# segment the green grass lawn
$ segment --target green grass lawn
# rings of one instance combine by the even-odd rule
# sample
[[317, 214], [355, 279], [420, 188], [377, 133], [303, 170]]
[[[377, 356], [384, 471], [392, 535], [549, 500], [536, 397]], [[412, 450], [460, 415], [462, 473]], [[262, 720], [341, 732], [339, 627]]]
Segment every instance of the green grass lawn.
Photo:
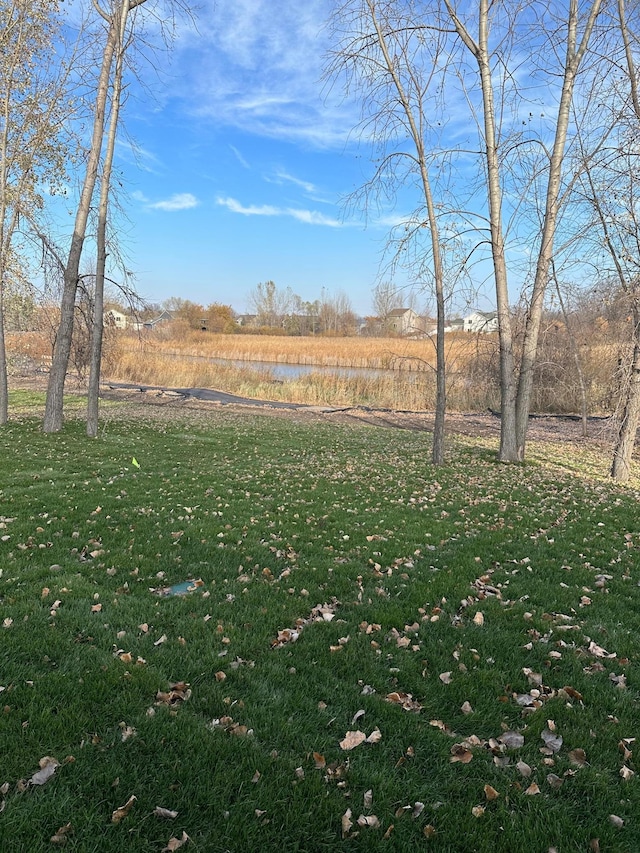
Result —
[[[34, 852], [58, 848], [79, 851], [162, 851], [185, 841], [184, 851], [540, 851], [640, 851], [640, 794], [634, 738], [640, 736], [640, 517], [637, 491], [615, 487], [595, 475], [607, 462], [577, 448], [533, 447], [527, 466], [500, 466], [487, 442], [451, 439], [446, 466], [430, 467], [428, 435], [362, 426], [347, 427], [217, 409], [194, 415], [112, 407], [97, 440], [86, 439], [81, 421], [70, 421], [59, 435], [44, 435], [28, 408], [35, 400], [17, 397], [22, 415], [0, 431], [0, 779], [4, 798], [0, 821], [0, 850]], [[158, 594], [187, 580], [199, 582], [184, 596]], [[178, 813], [174, 818], [156, 815], [156, 807]], [[45, 756], [55, 763], [36, 775]]]

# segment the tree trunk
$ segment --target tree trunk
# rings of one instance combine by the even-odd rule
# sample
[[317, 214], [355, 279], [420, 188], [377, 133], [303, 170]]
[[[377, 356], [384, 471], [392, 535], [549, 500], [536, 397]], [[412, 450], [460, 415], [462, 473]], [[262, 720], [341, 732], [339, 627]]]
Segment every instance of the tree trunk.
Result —
[[502, 218], [502, 202], [499, 155], [495, 122], [496, 118], [490, 56], [488, 44], [489, 24], [489, 0], [480, 0], [479, 37], [475, 52], [481, 79], [487, 172], [491, 244], [495, 281], [498, 322], [499, 326], [501, 410], [501, 423], [499, 457], [500, 462], [518, 462], [516, 427], [516, 386], [511, 317]]
[[111, 112], [101, 182], [97, 235], [97, 259], [95, 281], [94, 308], [93, 320], [91, 325], [90, 362], [87, 409], [87, 425], [86, 429], [88, 437], [97, 437], [99, 414], [99, 393], [104, 325], [104, 283], [107, 252], [106, 245], [106, 233], [108, 217], [108, 207], [112, 168], [116, 141], [121, 100], [125, 30], [130, 0], [122, 0], [118, 16], [113, 16], [116, 21], [117, 45], [116, 60], [111, 101]]
[[633, 357], [629, 379], [626, 389], [623, 411], [616, 438], [611, 469], [611, 476], [616, 482], [623, 483], [629, 480], [631, 472], [632, 455], [635, 447], [636, 435], [640, 420], [640, 311], [634, 306]]
[[93, 132], [81, 195], [76, 214], [74, 229], [64, 276], [63, 292], [60, 309], [60, 319], [55, 341], [52, 363], [49, 376], [43, 425], [44, 432], [56, 432], [62, 428], [64, 389], [72, 343], [76, 295], [79, 277], [79, 269], [93, 194], [96, 182], [104, 132], [105, 114], [111, 69], [118, 31], [111, 19], [103, 55], [94, 110]]
[[444, 463], [446, 399], [446, 369], [444, 339], [445, 319], [444, 276], [440, 243], [439, 229], [426, 156], [424, 141], [420, 128], [424, 120], [424, 106], [421, 101], [417, 108], [413, 108], [397, 68], [397, 63], [389, 50], [385, 35], [378, 20], [374, 0], [367, 0], [371, 18], [376, 30], [378, 40], [386, 65], [386, 69], [392, 80], [407, 121], [409, 132], [416, 150], [416, 158], [419, 169], [423, 195], [426, 205], [432, 252], [437, 319], [436, 358], [436, 405], [432, 451], [432, 464], [439, 465]]
[[556, 122], [554, 144], [550, 161], [542, 232], [530, 305], [527, 315], [516, 402], [516, 423], [517, 459], [524, 460], [531, 397], [541, 321], [558, 218], [562, 170], [574, 88], [577, 73], [588, 44], [601, 4], [601, 0], [595, 0], [592, 4], [580, 45], [577, 48], [578, 18], [578, 0], [571, 0], [569, 14], [567, 44], [563, 84]]
[[[0, 280], [0, 425], [6, 424], [8, 419], [8, 377], [5, 336], [4, 297], [3, 285]], [[2, 271], [0, 267], [0, 276], [2, 275]]]

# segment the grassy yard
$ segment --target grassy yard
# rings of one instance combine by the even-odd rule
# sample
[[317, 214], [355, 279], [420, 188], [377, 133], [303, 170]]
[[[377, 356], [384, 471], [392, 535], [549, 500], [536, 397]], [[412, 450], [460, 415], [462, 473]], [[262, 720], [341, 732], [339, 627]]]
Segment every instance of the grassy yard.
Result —
[[[32, 853], [59, 848], [76, 851], [190, 851], [492, 851], [640, 851], [640, 796], [635, 738], [640, 736], [640, 517], [637, 492], [614, 487], [596, 475], [606, 460], [557, 446], [535, 447], [523, 468], [497, 464], [492, 446], [464, 439], [452, 441], [447, 465], [435, 471], [429, 464], [428, 435], [213, 409], [191, 416], [140, 407], [107, 408], [99, 440], [86, 439], [82, 423], [70, 420], [61, 434], [44, 436], [29, 408], [42, 400], [17, 396], [21, 417], [0, 430], [0, 850]], [[172, 587], [187, 581], [186, 595], [168, 595]]]

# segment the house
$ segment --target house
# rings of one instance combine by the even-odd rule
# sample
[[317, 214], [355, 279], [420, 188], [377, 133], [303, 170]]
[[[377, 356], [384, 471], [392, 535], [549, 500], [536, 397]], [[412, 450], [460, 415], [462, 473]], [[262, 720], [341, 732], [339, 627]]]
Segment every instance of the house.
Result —
[[463, 318], [463, 331], [467, 332], [484, 333], [494, 332], [498, 331], [498, 318], [496, 312], [491, 312], [475, 311]]
[[166, 322], [170, 322], [174, 319], [172, 314], [168, 310], [163, 310], [159, 316], [151, 320], [143, 322], [143, 327], [146, 329], [153, 329], [159, 324]]
[[104, 314], [104, 325], [110, 327], [118, 329], [126, 329], [128, 324], [128, 319], [126, 315], [115, 309], [109, 309]]
[[418, 316], [414, 310], [410, 308], [398, 308], [389, 312], [386, 324], [389, 332], [403, 336], [414, 334], [418, 331]]
[[448, 321], [445, 327], [445, 333], [458, 332], [464, 331], [464, 320], [461, 318], [455, 318], [452, 320]]
[[237, 325], [241, 327], [258, 327], [258, 314], [241, 314], [236, 316], [236, 321]]

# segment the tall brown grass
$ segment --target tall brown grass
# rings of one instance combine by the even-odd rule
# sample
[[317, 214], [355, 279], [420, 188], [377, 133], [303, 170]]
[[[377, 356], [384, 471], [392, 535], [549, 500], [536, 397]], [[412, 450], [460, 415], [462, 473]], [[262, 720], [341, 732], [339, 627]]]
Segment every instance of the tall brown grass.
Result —
[[[116, 333], [109, 336], [102, 369], [104, 379], [177, 388], [206, 387], [249, 398], [333, 406], [365, 406], [390, 409], [433, 410], [435, 403], [434, 349], [432, 340], [353, 338], [277, 337], [190, 332], [175, 336], [169, 326], [147, 333]], [[499, 387], [498, 341], [495, 335], [448, 334], [446, 344], [448, 409], [460, 411], [475, 411], [500, 408]], [[531, 410], [564, 414], [580, 412], [580, 389], [565, 338], [560, 335], [542, 342]], [[583, 343], [583, 361], [588, 386], [590, 414], [614, 411], [620, 392], [615, 380], [619, 345], [594, 339]], [[45, 333], [24, 333], [6, 336], [10, 356], [47, 368], [52, 344]], [[319, 370], [293, 378], [277, 378], [269, 364], [317, 365]], [[387, 371], [381, 375], [363, 374], [347, 376], [339, 372], [339, 368], [362, 368]], [[216, 364], [210, 359], [225, 359], [237, 364]], [[243, 362], [261, 362], [258, 366]]]

